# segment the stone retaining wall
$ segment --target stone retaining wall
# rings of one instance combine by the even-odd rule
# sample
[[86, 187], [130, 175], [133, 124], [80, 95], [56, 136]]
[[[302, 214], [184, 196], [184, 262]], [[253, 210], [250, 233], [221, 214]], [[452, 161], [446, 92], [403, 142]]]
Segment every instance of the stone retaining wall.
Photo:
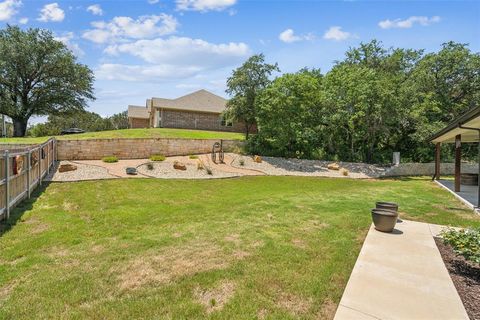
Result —
[[[397, 166], [389, 168], [382, 176], [411, 176], [420, 175], [433, 176], [435, 168], [435, 163], [402, 163]], [[469, 163], [462, 163], [461, 168], [461, 173], [478, 173], [478, 165]], [[454, 163], [442, 163], [440, 167], [441, 171], [441, 175], [454, 175]]]
[[[97, 160], [107, 156], [116, 156], [120, 159], [135, 159], [148, 158], [154, 154], [160, 154], [168, 156], [184, 155], [206, 153], [211, 152], [213, 144], [221, 140], [215, 139], [173, 139], [168, 138], [146, 139], [125, 139], [100, 139], [78, 140], [58, 140], [58, 160]], [[237, 140], [223, 140], [223, 144], [225, 152], [232, 152], [239, 148], [243, 148], [245, 142]]]

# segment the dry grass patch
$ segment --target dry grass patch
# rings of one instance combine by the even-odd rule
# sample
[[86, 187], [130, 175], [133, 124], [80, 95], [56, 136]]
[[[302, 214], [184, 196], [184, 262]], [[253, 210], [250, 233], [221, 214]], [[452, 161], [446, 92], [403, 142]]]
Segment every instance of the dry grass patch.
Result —
[[224, 305], [234, 296], [236, 287], [235, 283], [229, 281], [225, 281], [219, 285], [214, 288], [210, 289], [205, 289], [197, 288], [194, 293], [195, 298], [197, 299], [199, 303], [203, 305], [208, 313], [223, 309]]
[[278, 306], [296, 316], [300, 316], [308, 312], [312, 304], [311, 298], [305, 298], [295, 294], [282, 292], [278, 297], [276, 302]]
[[336, 312], [337, 306], [337, 304], [332, 300], [328, 298], [327, 298], [323, 301], [322, 306], [320, 312], [317, 318], [320, 319], [333, 319]]
[[301, 239], [295, 238], [296, 239], [292, 239], [292, 244], [296, 247], [301, 249], [305, 249], [307, 247], [305, 241]]
[[78, 210], [79, 206], [78, 204], [72, 203], [66, 200], [64, 200], [62, 204], [62, 207], [64, 211], [70, 212]]
[[231, 261], [221, 248], [215, 245], [207, 243], [192, 243], [181, 247], [171, 247], [158, 254], [152, 254], [136, 258], [125, 266], [119, 270], [115, 268], [113, 272], [119, 274], [120, 288], [129, 290], [137, 288], [149, 283], [167, 283], [175, 278], [216, 269], [222, 269], [227, 267]]

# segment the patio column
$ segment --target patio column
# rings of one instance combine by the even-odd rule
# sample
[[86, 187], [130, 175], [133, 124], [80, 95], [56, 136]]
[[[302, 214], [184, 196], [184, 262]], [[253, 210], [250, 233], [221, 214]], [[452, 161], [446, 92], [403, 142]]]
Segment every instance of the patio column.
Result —
[[440, 158], [441, 144], [442, 143], [438, 142], [435, 147], [435, 170], [434, 179], [438, 180], [439, 178], [440, 180]]
[[455, 184], [454, 182], [455, 188], [455, 192], [460, 192], [461, 176], [461, 135], [456, 135], [455, 138]]

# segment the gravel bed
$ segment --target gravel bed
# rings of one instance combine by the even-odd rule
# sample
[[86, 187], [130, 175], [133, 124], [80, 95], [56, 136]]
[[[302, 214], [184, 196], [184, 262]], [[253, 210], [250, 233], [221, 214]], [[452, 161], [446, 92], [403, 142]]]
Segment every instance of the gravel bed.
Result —
[[[50, 172], [50, 174], [45, 177], [44, 181], [70, 181], [91, 180], [106, 179], [119, 178], [115, 176], [108, 173], [107, 169], [98, 166], [82, 164], [72, 162], [68, 161], [61, 161], [56, 163], [54, 167]], [[71, 164], [76, 166], [77, 170], [60, 173], [58, 170], [59, 165], [63, 164]]]
[[139, 173], [149, 176], [157, 178], [172, 179], [210, 179], [219, 178], [236, 177], [240, 174], [225, 172], [213, 169], [210, 176], [205, 169], [201, 170], [197, 169], [197, 166], [193, 164], [185, 164], [187, 169], [186, 171], [181, 170], [177, 170], [173, 168], [173, 163], [165, 161], [166, 162], [156, 162], [152, 163], [154, 169], [150, 170], [147, 168], [147, 164], [140, 165], [137, 169]]
[[[256, 170], [263, 172], [268, 175], [284, 175], [307, 176], [317, 176], [355, 178], [375, 178], [381, 176], [386, 170], [386, 168], [362, 163], [337, 162], [341, 168], [346, 168], [349, 172], [348, 176], [344, 176], [340, 170], [330, 170], [326, 167], [333, 161], [310, 160], [298, 159], [291, 159], [275, 157], [262, 157], [262, 163], [256, 163], [251, 156], [245, 156], [234, 154], [230, 154], [234, 159], [231, 165], [235, 167]], [[240, 165], [240, 160], [243, 159], [244, 165]]]

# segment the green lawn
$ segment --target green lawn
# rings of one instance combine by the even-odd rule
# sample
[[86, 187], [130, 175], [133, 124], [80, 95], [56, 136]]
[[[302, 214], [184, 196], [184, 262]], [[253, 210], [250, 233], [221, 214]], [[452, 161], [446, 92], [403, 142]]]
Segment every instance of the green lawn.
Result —
[[376, 200], [397, 201], [403, 218], [457, 226], [480, 225], [480, 218], [464, 207], [451, 195], [426, 179], [362, 180], [292, 177], [244, 177], [235, 179], [189, 181], [185, 180], [131, 179], [70, 183], [52, 183], [36, 193], [35, 197], [14, 210], [10, 224], [0, 237], [0, 319], [62, 318], [67, 319], [97, 318], [102, 319], [163, 319], [251, 319], [256, 318], [287, 319], [302, 318], [307, 319], [332, 318], [370, 224], [370, 209]]
[[[240, 133], [223, 132], [215, 131], [192, 130], [182, 129], [160, 128], [150, 128], [148, 129], [126, 129], [95, 132], [89, 132], [81, 134], [72, 135], [56, 136], [59, 139], [83, 139], [106, 138], [177, 138], [200, 139], [227, 139], [244, 140], [244, 134]], [[38, 137], [34, 138], [28, 137], [23, 138], [0, 138], [0, 143], [40, 143], [45, 141], [50, 137]]]

